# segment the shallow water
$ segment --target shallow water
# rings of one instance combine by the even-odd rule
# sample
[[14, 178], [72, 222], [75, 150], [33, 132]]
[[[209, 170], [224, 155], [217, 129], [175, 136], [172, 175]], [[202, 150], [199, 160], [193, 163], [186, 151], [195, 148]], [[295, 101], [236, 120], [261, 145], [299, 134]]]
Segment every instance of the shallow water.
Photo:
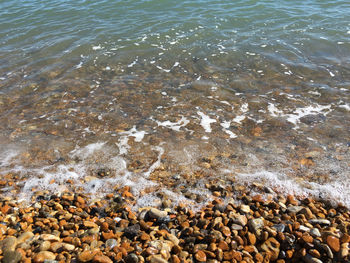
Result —
[[15, 1], [6, 1], [0, 4], [0, 169], [2, 176], [8, 174], [19, 175], [17, 189], [4, 189], [16, 193], [18, 188], [24, 196], [35, 190], [61, 191], [72, 187], [66, 180], [72, 180], [82, 191], [97, 193], [125, 185], [132, 185], [141, 205], [157, 204], [159, 197], [153, 193], [161, 192], [177, 200], [206, 200], [211, 196], [204, 186], [207, 182], [218, 182], [223, 185], [263, 183], [280, 192], [293, 192], [300, 195], [309, 194], [350, 205], [350, 91], [350, 5], [345, 1], [234, 1], [180, 1], [105, 1], [22, 1], [20, 5]]

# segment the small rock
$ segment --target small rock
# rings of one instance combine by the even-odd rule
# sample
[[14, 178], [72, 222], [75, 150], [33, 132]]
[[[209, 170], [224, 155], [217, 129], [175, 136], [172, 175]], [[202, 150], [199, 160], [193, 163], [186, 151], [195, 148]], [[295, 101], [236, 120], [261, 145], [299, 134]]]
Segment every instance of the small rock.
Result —
[[280, 251], [279, 246], [280, 248], [280, 243], [275, 239], [271, 237], [270, 237], [261, 245], [261, 249], [269, 254], [270, 254], [271, 258], [272, 261], [277, 259]]
[[78, 259], [81, 262], [86, 262], [91, 261], [94, 257], [96, 253], [95, 251], [87, 250], [88, 251], [83, 251], [83, 252], [79, 254]]
[[153, 255], [152, 257], [151, 255], [149, 262], [152, 263], [168, 263], [168, 261], [164, 259], [161, 255]]
[[282, 232], [283, 233], [285, 229], [285, 225], [283, 224], [276, 224], [271, 227], [277, 230], [275, 231]]
[[331, 248], [333, 252], [339, 252], [340, 248], [340, 242], [338, 238], [334, 236], [330, 235], [329, 234], [326, 238], [326, 242], [330, 248]]
[[99, 226], [93, 222], [89, 221], [84, 221], [84, 223], [83, 223], [85, 227], [90, 228], [96, 228]]
[[243, 213], [249, 213], [250, 212], [250, 208], [249, 205], [241, 205], [240, 207], [240, 211]]
[[54, 260], [56, 258], [55, 254], [49, 251], [43, 251], [39, 252], [39, 253], [35, 255], [34, 260], [35, 263], [41, 263], [47, 260]]
[[124, 259], [125, 263], [137, 263], [139, 262], [139, 258], [138, 257], [135, 253], [132, 253], [130, 254]]
[[50, 249], [51, 243], [50, 241], [43, 241], [40, 246], [39, 249], [41, 251], [46, 251]]
[[140, 226], [139, 224], [135, 224], [135, 225], [130, 226], [124, 229], [124, 232], [125, 236], [129, 238], [129, 239], [133, 239], [136, 235], [137, 236], [140, 231]]
[[22, 258], [22, 254], [16, 251], [11, 251], [7, 250], [9, 251], [5, 251], [1, 262], [6, 263], [16, 263], [20, 262]]
[[303, 259], [305, 259], [303, 260], [307, 263], [323, 263], [322, 261], [316, 258], [311, 256], [312, 255], [306, 254]]
[[341, 246], [340, 253], [342, 258], [344, 258], [348, 256], [349, 254], [349, 243], [342, 243]]
[[317, 229], [319, 228], [314, 228], [310, 230], [310, 234], [314, 237], [321, 237], [321, 234], [319, 230]]
[[157, 219], [162, 218], [167, 216], [167, 212], [166, 211], [162, 211], [158, 209], [154, 208], [152, 208], [148, 211], [147, 215], [151, 218]]
[[50, 234], [41, 234], [40, 237], [42, 240], [47, 241], [60, 241], [60, 238], [57, 236]]
[[93, 262], [100, 263], [113, 263], [113, 262], [108, 256], [102, 255], [95, 255], [93, 259]]
[[5, 238], [4, 240], [0, 241], [0, 247], [3, 252], [8, 251], [14, 251], [16, 249], [17, 243], [17, 238], [12, 236]]
[[179, 245], [179, 241], [180, 242], [178, 238], [174, 235], [169, 233], [167, 233], [166, 238], [170, 241], [175, 245]]
[[22, 234], [17, 238], [17, 243], [19, 244], [25, 242], [33, 237], [35, 235], [31, 232], [26, 232]]
[[310, 232], [310, 228], [306, 227], [307, 226], [300, 225], [299, 229], [297, 230], [304, 232]]
[[247, 224], [248, 221], [246, 216], [244, 215], [235, 215], [233, 221], [234, 224], [237, 224], [243, 227]]
[[294, 213], [296, 214], [301, 211], [304, 207], [302, 206], [288, 206], [287, 211], [289, 213]]
[[310, 219], [308, 222], [312, 224], [327, 225], [328, 227], [331, 223], [329, 220], [325, 219]]
[[105, 244], [106, 244], [106, 247], [109, 247], [111, 249], [116, 246], [118, 246], [118, 243], [116, 239], [108, 239]]
[[199, 250], [195, 255], [196, 260], [200, 262], [206, 262], [207, 258], [206, 257], [205, 251], [204, 253], [202, 250]]
[[264, 219], [262, 218], [255, 218], [257, 219], [253, 219], [249, 220], [248, 225], [252, 232], [256, 233], [258, 230], [264, 227]]

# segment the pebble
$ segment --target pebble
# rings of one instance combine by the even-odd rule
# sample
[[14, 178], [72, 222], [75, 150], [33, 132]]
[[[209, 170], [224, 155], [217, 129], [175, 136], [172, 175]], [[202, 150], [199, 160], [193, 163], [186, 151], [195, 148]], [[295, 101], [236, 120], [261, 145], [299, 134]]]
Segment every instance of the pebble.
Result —
[[255, 218], [257, 219], [253, 219], [249, 220], [248, 224], [250, 229], [251, 229], [251, 231], [255, 233], [259, 230], [264, 227], [264, 219], [262, 218]]
[[107, 247], [111, 249], [116, 246], [118, 246], [118, 241], [115, 239], [108, 239], [106, 242], [106, 247]]
[[200, 262], [206, 262], [207, 260], [207, 258], [205, 252], [204, 252], [200, 250], [195, 254], [195, 259]]
[[297, 214], [298, 213], [302, 210], [303, 210], [304, 207], [302, 206], [288, 206], [287, 208], [287, 212], [289, 213], [293, 213]]
[[326, 241], [328, 245], [332, 250], [334, 252], [339, 252], [340, 248], [340, 242], [338, 238], [334, 236], [330, 235], [329, 234], [326, 238]]
[[306, 254], [303, 259], [305, 259], [303, 260], [307, 263], [323, 263], [320, 259], [310, 256], [312, 255]]
[[166, 211], [162, 211], [156, 208], [152, 208], [147, 212], [149, 213], [147, 213], [150, 218], [152, 218], [157, 219], [162, 218], [167, 216], [167, 212]]
[[14, 251], [16, 249], [17, 243], [17, 238], [12, 236], [5, 238], [4, 240], [0, 241], [0, 247], [3, 252], [8, 251]]
[[[36, 209], [34, 205], [23, 208], [17, 208], [15, 203], [11, 204], [6, 216], [0, 215], [0, 261], [5, 262], [44, 262], [48, 263], [67, 262], [95, 262], [100, 263], [123, 262], [129, 263], [158, 262], [210, 262], [214, 263], [226, 261], [231, 262], [276, 262], [280, 263], [293, 262], [350, 262], [349, 247], [350, 236], [346, 233], [350, 220], [348, 209], [341, 207], [328, 208], [328, 204], [310, 199], [298, 200], [291, 196], [287, 198], [275, 197], [264, 199], [258, 196], [250, 197], [249, 195], [237, 196], [242, 204], [238, 205], [232, 201], [223, 202], [216, 199], [196, 213], [182, 205], [164, 210], [156, 208], [144, 208], [137, 214], [132, 211], [136, 197], [126, 194], [132, 190], [128, 187], [118, 191], [117, 195], [123, 196], [115, 207], [115, 193], [106, 198], [91, 200], [87, 198], [79, 199], [79, 193], [62, 198], [55, 196], [40, 199], [40, 208]], [[42, 192], [42, 196], [48, 195]]]
[[271, 237], [272, 238], [268, 238], [261, 246], [261, 249], [270, 255], [271, 260], [276, 260], [278, 257], [280, 250], [280, 244], [276, 239]]
[[25, 242], [33, 237], [35, 235], [31, 232], [26, 232], [22, 234], [17, 238], [17, 243], [19, 244]]
[[321, 233], [320, 232], [317, 228], [314, 228], [310, 230], [310, 234], [314, 237], [321, 237]]
[[78, 256], [78, 260], [81, 262], [87, 262], [91, 261], [94, 257], [96, 253], [96, 251], [95, 251], [88, 250], [86, 251], [81, 252]]
[[314, 225], [314, 224], [318, 224], [322, 226], [323, 225], [327, 225], [328, 227], [331, 223], [329, 220], [325, 219], [310, 219], [308, 222]]
[[49, 251], [41, 251], [35, 255], [34, 258], [34, 262], [37, 263], [42, 263], [47, 260], [54, 260], [56, 258], [55, 254]]
[[20, 262], [22, 258], [22, 254], [16, 251], [8, 251], [10, 250], [3, 252], [3, 257], [1, 262], [6, 263], [16, 263]]
[[250, 213], [250, 207], [247, 205], [241, 205], [240, 207], [240, 211], [243, 213]]
[[138, 257], [135, 253], [132, 253], [128, 255], [125, 259], [125, 263], [137, 263], [139, 262], [139, 258]]

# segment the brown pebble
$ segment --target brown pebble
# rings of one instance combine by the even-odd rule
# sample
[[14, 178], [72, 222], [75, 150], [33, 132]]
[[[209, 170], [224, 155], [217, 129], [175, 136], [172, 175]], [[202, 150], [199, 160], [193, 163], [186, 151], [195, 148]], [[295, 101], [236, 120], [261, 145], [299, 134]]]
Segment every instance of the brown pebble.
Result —
[[256, 241], [256, 236], [253, 234], [249, 232], [247, 233], [248, 237], [248, 240], [251, 245], [255, 245]]
[[319, 251], [315, 249], [310, 249], [309, 252], [310, 255], [317, 258], [320, 258], [321, 256]]
[[199, 250], [195, 255], [196, 260], [200, 262], [206, 262], [207, 258], [206, 259], [206, 254], [201, 250]]
[[35, 263], [41, 263], [45, 261], [46, 260], [54, 260], [56, 258], [55, 254], [49, 251], [43, 251], [39, 252], [39, 253], [35, 255], [34, 260]]
[[334, 236], [330, 235], [328, 235], [326, 239], [326, 242], [331, 249], [335, 252], [339, 252], [340, 248], [340, 242], [338, 238]]
[[224, 241], [220, 241], [218, 244], [218, 247], [224, 251], [230, 250], [229, 249], [229, 248], [228, 244]]
[[95, 255], [93, 259], [93, 262], [100, 263], [113, 263], [113, 261], [108, 257], [104, 255]]
[[92, 260], [96, 254], [96, 251], [86, 250], [88, 251], [83, 251], [83, 252], [79, 254], [78, 259], [81, 262], [87, 262]]

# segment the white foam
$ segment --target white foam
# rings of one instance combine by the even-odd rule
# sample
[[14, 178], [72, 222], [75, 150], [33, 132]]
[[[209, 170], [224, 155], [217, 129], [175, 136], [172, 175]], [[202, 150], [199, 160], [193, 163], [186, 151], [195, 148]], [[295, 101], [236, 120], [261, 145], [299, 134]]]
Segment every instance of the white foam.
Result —
[[181, 128], [186, 126], [190, 121], [186, 118], [183, 115], [180, 120], [176, 122], [172, 122], [168, 120], [163, 122], [160, 122], [156, 120], [156, 122], [158, 126], [162, 126], [173, 130], [176, 131], [180, 131]]
[[240, 109], [243, 113], [248, 112], [249, 109], [248, 104], [249, 103], [246, 103], [242, 104]]
[[284, 112], [280, 110], [272, 103], [268, 103], [268, 111], [270, 112], [271, 116], [276, 117], [277, 117]]
[[236, 175], [236, 180], [241, 183], [245, 183], [249, 185], [255, 182], [259, 182], [259, 183], [277, 190], [279, 192], [286, 194], [292, 194], [303, 197], [311, 196], [317, 199], [321, 197], [321, 198], [329, 200], [334, 202], [334, 204], [341, 203], [349, 207], [350, 205], [350, 180], [348, 176], [346, 176], [340, 180], [335, 178], [333, 182], [329, 182], [325, 184], [321, 184], [302, 180], [297, 181], [297, 178], [292, 178], [282, 173], [275, 173], [267, 171], [255, 172], [257, 173], [246, 174], [240, 173]]
[[100, 44], [97, 46], [92, 46], [93, 51], [94, 50], [98, 50], [102, 49], [102, 46]]
[[323, 105], [314, 105], [316, 106], [311, 105], [303, 108], [299, 108], [295, 109], [294, 113], [284, 115], [287, 116], [287, 120], [295, 125], [296, 125], [301, 122], [300, 121], [301, 118], [308, 115], [315, 115], [321, 113], [325, 114], [326, 116], [330, 111], [331, 105], [321, 106]]
[[204, 128], [205, 132], [211, 133], [209, 132], [213, 131], [211, 129], [211, 123], [215, 123], [216, 121], [215, 119], [211, 119], [210, 117], [199, 111], [196, 113], [201, 116], [201, 123], [200, 123], [203, 128]]
[[105, 145], [105, 142], [96, 142], [98, 143], [93, 143], [86, 146], [82, 148], [78, 147], [71, 152], [70, 155], [73, 158], [78, 157], [82, 159], [86, 159], [90, 156], [96, 151], [98, 151], [102, 149]]
[[119, 133], [122, 135], [120, 138], [118, 143], [116, 143], [119, 149], [119, 153], [122, 154], [126, 154], [130, 148], [129, 144], [128, 146], [129, 137], [134, 137], [135, 142], [141, 142], [145, 135], [146, 134], [148, 134], [144, 131], [137, 131], [136, 127], [134, 125], [133, 128], [128, 131], [123, 132]]
[[343, 104], [345, 105], [339, 105], [339, 107], [346, 109], [348, 111], [350, 111], [350, 106], [347, 104]]
[[157, 65], [156, 67], [161, 70], [168, 73], [172, 70], [169, 69], [165, 69], [160, 66]]
[[134, 64], [135, 66], [138, 60], [138, 57], [136, 57], [136, 59], [127, 66], [129, 68], [134, 66]]
[[232, 121], [237, 123], [241, 124], [241, 123], [246, 117], [243, 115], [239, 115], [235, 117]]

